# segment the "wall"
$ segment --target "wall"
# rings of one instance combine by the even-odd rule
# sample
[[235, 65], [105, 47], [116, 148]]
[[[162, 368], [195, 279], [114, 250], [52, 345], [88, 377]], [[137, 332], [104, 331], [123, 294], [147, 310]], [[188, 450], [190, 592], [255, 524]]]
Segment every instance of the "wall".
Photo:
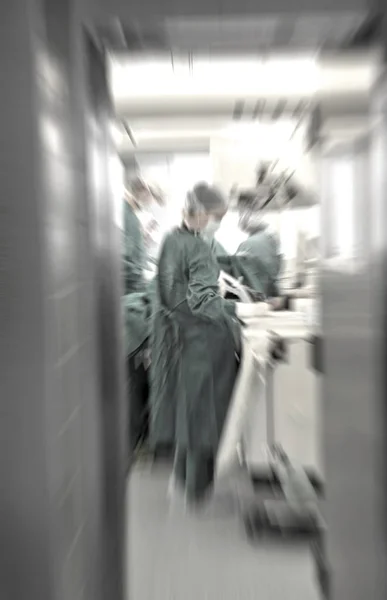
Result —
[[325, 157], [323, 162], [324, 178], [322, 190], [325, 200], [323, 215], [324, 221], [324, 258], [341, 261], [350, 259], [359, 264], [369, 259], [371, 239], [371, 213], [368, 205], [370, 201], [371, 192], [370, 185], [371, 162], [370, 153], [370, 145], [368, 139], [363, 139], [349, 147], [343, 148]]
[[[236, 129], [235, 134], [215, 136], [211, 139], [210, 152], [214, 183], [220, 187], [225, 194], [229, 194], [231, 188], [235, 183], [241, 188], [255, 186], [256, 169], [260, 161], [280, 159], [279, 165], [290, 170], [296, 169], [295, 178], [311, 196], [316, 197], [318, 192], [317, 159], [313, 151], [304, 152], [305, 143], [304, 130], [300, 128], [295, 136], [290, 140], [294, 125], [280, 122], [279, 125], [268, 125], [261, 132], [252, 125], [240, 132]], [[280, 237], [282, 250], [287, 260], [293, 264], [297, 254], [297, 241], [299, 232], [306, 232], [308, 236], [318, 236], [320, 229], [320, 212], [319, 205], [306, 208], [294, 208], [278, 213], [267, 213], [265, 218]], [[236, 242], [242, 241], [242, 236], [231, 235], [235, 240], [230, 241], [230, 231], [235, 231], [238, 223], [238, 215], [230, 215], [217, 237], [231, 253], [236, 250]]]
[[128, 441], [127, 418], [128, 396], [124, 384], [124, 369], [120, 297], [122, 292], [120, 254], [120, 240], [115, 219], [117, 206], [112, 186], [110, 166], [115, 158], [113, 142], [110, 132], [113, 115], [110, 100], [106, 75], [106, 56], [96, 45], [89, 36], [84, 47], [88, 58], [86, 76], [88, 85], [85, 112], [87, 117], [86, 146], [88, 162], [90, 203], [89, 223], [92, 235], [91, 242], [93, 253], [94, 283], [92, 291], [96, 306], [95, 337], [98, 395], [94, 400], [98, 403], [90, 406], [91, 411], [97, 409], [100, 422], [101, 479], [100, 498], [102, 509], [102, 539], [98, 549], [102, 552], [102, 588], [97, 592], [102, 594], [102, 598], [113, 598], [122, 599], [124, 594], [125, 545], [126, 529], [126, 474], [128, 463]]
[[106, 85], [104, 111], [99, 113], [101, 167], [98, 180], [103, 183], [98, 196], [92, 186], [84, 141], [92, 137], [85, 125], [96, 116], [89, 102], [88, 73], [104, 72], [104, 64], [85, 42], [76, 10], [77, 4], [66, 0], [47, 0], [38, 3], [16, 0], [3, 7], [0, 64], [2, 82], [0, 105], [2, 145], [0, 177], [1, 189], [1, 226], [5, 226], [1, 276], [1, 355], [2, 375], [0, 432], [1, 452], [0, 536], [4, 547], [0, 580], [0, 597], [9, 600], [32, 598], [43, 600], [99, 600], [123, 598], [123, 556], [125, 471], [122, 423], [121, 404], [119, 342], [117, 338], [119, 275], [112, 234], [114, 211], [108, 183]]
[[122, 208], [125, 189], [125, 182], [126, 178], [124, 165], [117, 154], [113, 153], [109, 160], [109, 173], [114, 201], [114, 217], [116, 226], [121, 230], [123, 229], [123, 212]]
[[[288, 210], [281, 213], [266, 213], [265, 218], [271, 229], [276, 232], [279, 237], [281, 249], [289, 269], [295, 268], [295, 262], [298, 252], [299, 236], [305, 234], [308, 239], [320, 236], [320, 222], [321, 214], [320, 207], [316, 205], [312, 207], [298, 210]], [[247, 237], [238, 229], [238, 213], [230, 211], [225, 218], [219, 231], [216, 236], [218, 240], [228, 252], [233, 253], [236, 251], [239, 245]]]
[[274, 161], [279, 159], [278, 167], [283, 169], [296, 170], [296, 177], [306, 189], [316, 191], [316, 182], [315, 161], [312, 153], [305, 153], [304, 149], [305, 145], [304, 129], [300, 128], [296, 134], [291, 138], [294, 128], [294, 124], [286, 122], [272, 125], [263, 125], [262, 129], [253, 124], [235, 128], [235, 132], [228, 135], [213, 136], [210, 142], [210, 153], [212, 164], [214, 181], [225, 193], [229, 192], [234, 183], [241, 187], [250, 187], [255, 185], [256, 170], [260, 161]]
[[49, 525], [45, 517], [51, 511], [46, 482], [46, 471], [43, 467], [46, 461], [45, 416], [45, 314], [43, 302], [44, 271], [41, 258], [43, 226], [39, 210], [40, 196], [36, 193], [39, 182], [38, 175], [36, 115], [34, 111], [36, 67], [31, 49], [30, 22], [21, 16], [27, 7], [14, 3], [7, 7], [7, 25], [0, 33], [0, 70], [2, 83], [1, 106], [1, 138], [3, 151], [0, 156], [1, 198], [1, 319], [0, 345], [1, 349], [1, 407], [0, 430], [1, 457], [0, 532], [3, 547], [0, 577], [0, 596], [12, 600], [25, 597], [28, 588], [32, 596], [48, 600], [52, 592], [52, 582], [45, 574], [49, 564]]
[[[369, 593], [374, 599], [385, 598], [387, 586], [385, 565], [387, 556], [386, 533], [386, 382], [385, 373], [386, 339], [386, 210], [386, 169], [387, 130], [386, 109], [387, 90], [385, 73], [373, 91], [368, 115], [369, 130], [361, 141], [347, 140], [346, 145], [338, 139], [329, 152], [321, 148], [322, 157], [321, 168], [324, 257], [341, 256], [342, 261], [324, 261], [321, 279], [323, 333], [324, 337], [323, 423], [326, 482], [326, 501], [323, 505], [328, 528], [327, 535], [328, 556], [332, 572], [331, 597], [359, 600]], [[352, 182], [343, 182], [335, 194], [332, 169], [349, 161]], [[352, 252], [341, 253], [337, 233], [351, 227]], [[349, 210], [342, 210], [349, 200], [352, 204]], [[337, 222], [339, 213], [344, 223]]]
[[174, 154], [138, 155], [137, 161], [141, 174], [144, 178], [160, 186], [164, 193], [167, 200], [167, 204], [164, 212], [165, 220], [163, 227], [168, 228], [180, 221], [182, 208], [187, 191], [193, 187], [198, 181], [207, 181], [211, 183], [213, 177], [211, 160], [207, 153], [191, 153], [187, 154]]

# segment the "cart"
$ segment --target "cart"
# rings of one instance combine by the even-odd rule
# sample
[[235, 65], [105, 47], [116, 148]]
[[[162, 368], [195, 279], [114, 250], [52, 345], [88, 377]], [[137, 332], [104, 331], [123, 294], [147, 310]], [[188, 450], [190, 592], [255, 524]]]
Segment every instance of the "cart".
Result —
[[[315, 559], [316, 571], [323, 600], [329, 600], [329, 570], [326, 558], [325, 543], [325, 535], [326, 529], [324, 521], [319, 511], [317, 495], [303, 467], [292, 463], [285, 450], [276, 439], [274, 377], [276, 364], [283, 359], [286, 348], [283, 339], [275, 335], [270, 360], [267, 365], [266, 380], [266, 421], [269, 462], [271, 471], [271, 480], [273, 484], [273, 497], [267, 500], [258, 500], [243, 512], [243, 520], [246, 532], [249, 538], [256, 541], [268, 536], [291, 540], [298, 539], [303, 539], [309, 542]], [[280, 493], [274, 483], [279, 484]]]

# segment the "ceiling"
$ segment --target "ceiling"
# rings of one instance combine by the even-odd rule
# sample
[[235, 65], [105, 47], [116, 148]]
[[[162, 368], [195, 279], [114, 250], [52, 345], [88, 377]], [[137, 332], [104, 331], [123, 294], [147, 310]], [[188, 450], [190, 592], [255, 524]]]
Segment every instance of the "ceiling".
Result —
[[323, 48], [339, 48], [351, 46], [355, 43], [365, 42], [375, 31], [380, 21], [371, 19], [362, 11], [323, 12], [305, 12], [299, 15], [283, 13], [271, 16], [246, 16], [242, 18], [208, 17], [200, 19], [168, 18], [157, 24], [147, 24], [135, 22], [123, 23], [116, 19], [106, 26], [99, 29], [99, 34], [104, 43], [112, 52], [120, 53], [147, 51], [196, 52], [213, 52], [230, 53], [258, 51], [271, 51], [279, 49], [315, 50]]
[[208, 151], [211, 136], [224, 134], [232, 123], [252, 123], [256, 121], [291, 119], [295, 125], [307, 117], [315, 103], [322, 100], [344, 113], [360, 99], [363, 107], [374, 73], [375, 57], [373, 53], [338, 53], [337, 49], [355, 46], [361, 41], [366, 48], [375, 31], [375, 26], [360, 13], [323, 14], [274, 17], [258, 19], [218, 19], [194, 20], [172, 19], [157, 27], [140, 27], [136, 24], [124, 25], [117, 21], [100, 31], [111, 57], [111, 84], [117, 119], [114, 136], [124, 162], [135, 153]]

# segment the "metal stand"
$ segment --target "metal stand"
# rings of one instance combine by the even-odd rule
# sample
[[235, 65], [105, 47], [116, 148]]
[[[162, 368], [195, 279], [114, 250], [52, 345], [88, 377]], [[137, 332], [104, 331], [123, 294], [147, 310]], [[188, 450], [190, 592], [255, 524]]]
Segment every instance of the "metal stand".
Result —
[[267, 432], [268, 447], [273, 477], [273, 481], [279, 481], [281, 489], [281, 497], [257, 502], [244, 513], [243, 518], [247, 535], [251, 539], [258, 539], [269, 535], [280, 539], [305, 540], [310, 543], [314, 557], [320, 589], [324, 600], [329, 600], [329, 577], [324, 545], [325, 533], [325, 525], [317, 505], [317, 497], [313, 487], [303, 468], [293, 464], [281, 446], [276, 442], [274, 392], [274, 374], [275, 362], [282, 357], [274, 351], [272, 363], [268, 366], [266, 382]]

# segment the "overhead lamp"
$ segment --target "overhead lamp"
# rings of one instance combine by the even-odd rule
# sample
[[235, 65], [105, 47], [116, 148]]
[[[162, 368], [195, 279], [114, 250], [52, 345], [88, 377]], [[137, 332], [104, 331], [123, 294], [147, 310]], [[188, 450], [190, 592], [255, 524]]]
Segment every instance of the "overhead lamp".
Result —
[[240, 58], [238, 59], [220, 59], [212, 61], [194, 60], [192, 74], [188, 68], [174, 71], [170, 60], [128, 62], [126, 66], [112, 67], [112, 84], [114, 96], [122, 98], [153, 96], [234, 96], [237, 87], [239, 95], [303, 94], [308, 96], [317, 90], [318, 72], [315, 59], [306, 58], [263, 59], [261, 58]]

